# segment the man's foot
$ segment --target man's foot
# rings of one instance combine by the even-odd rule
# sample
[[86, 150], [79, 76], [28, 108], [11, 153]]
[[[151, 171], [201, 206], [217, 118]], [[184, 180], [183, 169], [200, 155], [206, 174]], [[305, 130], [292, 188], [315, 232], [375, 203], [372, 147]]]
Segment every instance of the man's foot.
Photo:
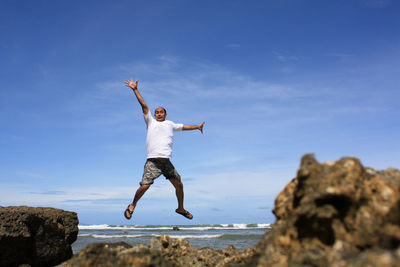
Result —
[[193, 215], [189, 212], [185, 210], [180, 210], [176, 209], [176, 213], [177, 213], [187, 218], [187, 219], [191, 219], [189, 220], [193, 219]]
[[[126, 219], [130, 220], [131, 218], [135, 207], [131, 204], [130, 203], [124, 212], [124, 215]], [[133, 207], [131, 210], [130, 207]]]

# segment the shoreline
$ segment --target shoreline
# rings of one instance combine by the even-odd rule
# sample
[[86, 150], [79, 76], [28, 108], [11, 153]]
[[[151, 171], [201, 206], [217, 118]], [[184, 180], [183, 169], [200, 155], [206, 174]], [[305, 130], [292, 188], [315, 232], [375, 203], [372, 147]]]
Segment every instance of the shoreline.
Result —
[[225, 249], [226, 247], [233, 246], [240, 251], [255, 246], [263, 236], [267, 230], [271, 228], [270, 224], [262, 224], [253, 223], [249, 224], [220, 224], [180, 225], [105, 225], [80, 225], [79, 230], [78, 239], [71, 245], [75, 254], [82, 250], [88, 245], [92, 243], [115, 243], [124, 242], [133, 246], [140, 244], [148, 246], [150, 243], [151, 239], [167, 235], [172, 238], [178, 238], [188, 241], [195, 247], [199, 249], [205, 247], [209, 247], [213, 249]]

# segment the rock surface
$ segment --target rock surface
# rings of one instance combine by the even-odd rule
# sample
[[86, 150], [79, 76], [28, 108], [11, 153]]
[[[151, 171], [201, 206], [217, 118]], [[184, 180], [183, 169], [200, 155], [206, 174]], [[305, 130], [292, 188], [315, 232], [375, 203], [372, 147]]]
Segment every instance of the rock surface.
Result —
[[16, 266], [26, 264], [33, 266], [53, 266], [71, 258], [72, 254], [71, 244], [76, 240], [78, 232], [78, 218], [76, 213], [52, 208], [36, 208], [24, 206], [12, 206], [10, 207], [0, 207], [0, 266]]
[[363, 167], [358, 159], [349, 157], [340, 159], [336, 162], [330, 162], [321, 164], [316, 161], [313, 155], [304, 155], [297, 175], [276, 198], [273, 211], [276, 216], [276, 221], [271, 230], [256, 247], [253, 266], [400, 266], [400, 171], [393, 169], [378, 171]]
[[134, 246], [124, 243], [109, 244], [99, 243], [91, 244], [70, 260], [60, 265], [60, 267], [78, 267], [101, 266], [114, 266], [118, 267], [127, 266], [138, 266], [142, 267], [159, 266], [167, 267], [178, 266], [233, 266], [248, 266], [254, 254], [254, 249], [247, 249], [243, 251], [238, 251], [232, 245], [223, 250], [214, 250], [210, 248], [205, 248], [199, 249], [192, 247], [190, 243], [181, 239], [171, 238], [167, 235], [151, 239], [149, 246], [139, 245]]

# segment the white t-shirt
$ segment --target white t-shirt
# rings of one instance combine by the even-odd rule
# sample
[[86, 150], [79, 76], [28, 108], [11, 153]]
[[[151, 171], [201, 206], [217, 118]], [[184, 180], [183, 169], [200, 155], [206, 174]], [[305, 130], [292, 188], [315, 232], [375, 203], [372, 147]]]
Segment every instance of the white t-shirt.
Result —
[[147, 125], [147, 135], [146, 140], [147, 158], [170, 158], [172, 154], [173, 136], [173, 131], [182, 131], [183, 127], [183, 124], [177, 124], [171, 121], [167, 120], [161, 122], [154, 119], [150, 112], [149, 112], [143, 116]]

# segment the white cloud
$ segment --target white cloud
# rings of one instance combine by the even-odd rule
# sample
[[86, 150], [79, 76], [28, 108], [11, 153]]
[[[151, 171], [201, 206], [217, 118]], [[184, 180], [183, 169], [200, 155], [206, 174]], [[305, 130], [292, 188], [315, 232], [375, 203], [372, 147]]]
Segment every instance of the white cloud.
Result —
[[197, 176], [194, 181], [189, 182], [185, 187], [189, 194], [191, 194], [193, 198], [200, 199], [208, 199], [218, 201], [218, 199], [235, 198], [250, 198], [257, 197], [274, 196], [282, 190], [287, 183], [294, 177], [294, 173], [290, 171], [265, 171], [261, 172], [241, 171], [236, 172], [228, 172], [209, 175]]
[[[174, 58], [173, 64], [170, 64], [171, 59], [165, 59], [162, 56], [157, 62], [126, 64], [122, 68], [128, 69], [135, 75], [134, 79], [142, 79], [142, 77], [147, 77], [142, 84], [142, 91], [146, 98], [156, 99], [157, 102], [165, 97], [179, 97], [181, 99], [205, 99], [214, 100], [219, 98], [232, 99], [240, 99], [244, 98], [249, 99], [257, 98], [270, 99], [283, 99], [296, 97], [305, 93], [296, 89], [289, 85], [271, 83], [253, 78], [233, 71], [216, 64], [209, 62], [182, 60]], [[152, 70], [153, 75], [149, 75], [148, 70]], [[286, 57], [293, 59], [295, 57]]]
[[[120, 209], [123, 204], [130, 201], [133, 197], [138, 185], [134, 184], [122, 187], [120, 186], [99, 187], [95, 186], [83, 187], [67, 187], [49, 188], [45, 190], [39, 189], [33, 189], [23, 185], [12, 185], [2, 186], [0, 190], [2, 197], [2, 205], [8, 206], [13, 205], [43, 206], [62, 207], [72, 207], [75, 209], [82, 209], [94, 207], [101, 207], [109, 210]], [[269, 171], [267, 172], [228, 172], [209, 175], [200, 175], [188, 181], [184, 181], [185, 194], [195, 201], [200, 202], [207, 200], [208, 205], [215, 206], [217, 202], [229, 198], [253, 198], [271, 196], [275, 196], [294, 175], [289, 172], [284, 172]], [[161, 176], [146, 193], [146, 199], [151, 200], [155, 198], [158, 202], [163, 199], [168, 201], [176, 199], [173, 186]]]
[[295, 56], [291, 56], [277, 55], [277, 59], [282, 62], [297, 61], [299, 60], [299, 58]]
[[46, 190], [38, 189], [33, 189], [23, 185], [12, 185], [8, 184], [0, 189], [0, 193], [2, 196], [2, 205], [22, 205], [45, 206], [61, 206], [66, 203], [75, 201], [78, 205], [82, 205], [82, 203], [91, 204], [95, 203], [95, 201], [122, 197], [131, 195], [131, 190], [126, 187], [82, 187], [78, 188], [72, 187], [65, 187], [51, 188]]
[[330, 53], [326, 55], [329, 57], [335, 58], [339, 60], [339, 62], [344, 63], [354, 63], [356, 60], [356, 56], [352, 54], [342, 53]]
[[240, 48], [242, 46], [240, 44], [234, 43], [229, 43], [231, 44], [227, 44], [226, 47], [232, 49], [232, 50], [236, 50]]
[[45, 176], [43, 174], [35, 172], [19, 170], [19, 171], [14, 172], [16, 173], [14, 174], [18, 177], [26, 179], [27, 178], [32, 179], [30, 178], [37, 179], [45, 179]]
[[274, 51], [276, 52], [273, 52], [273, 53], [278, 60], [279, 61], [283, 63], [285, 63], [293, 61], [298, 61], [299, 59], [299, 57], [297, 56], [284, 54], [279, 52]]
[[[237, 113], [246, 114], [242, 112], [248, 109], [247, 105], [237, 105], [227, 104], [227, 101], [237, 101], [248, 103], [263, 101], [286, 101], [316, 93], [291, 85], [273, 83], [263, 80], [257, 80], [249, 76], [235, 72], [212, 62], [187, 60], [169, 56], [162, 56], [151, 62], [137, 62], [129, 64], [123, 64], [114, 68], [116, 72], [115, 76], [120, 80], [108, 80], [97, 82], [94, 88], [84, 92], [78, 100], [71, 101], [70, 107], [72, 112], [83, 114], [86, 122], [83, 127], [112, 126], [114, 130], [118, 129], [127, 130], [127, 125], [132, 125], [132, 121], [140, 117], [140, 107], [130, 89], [124, 86], [124, 82], [131, 77], [140, 80], [139, 85], [140, 91], [150, 108], [161, 105], [166, 106], [167, 110], [179, 113], [194, 109], [199, 112], [184, 112], [184, 119], [190, 121], [197, 121], [200, 113], [202, 118], [212, 118], [219, 114], [233, 110]], [[125, 73], [126, 77], [121, 77], [121, 73]]]

